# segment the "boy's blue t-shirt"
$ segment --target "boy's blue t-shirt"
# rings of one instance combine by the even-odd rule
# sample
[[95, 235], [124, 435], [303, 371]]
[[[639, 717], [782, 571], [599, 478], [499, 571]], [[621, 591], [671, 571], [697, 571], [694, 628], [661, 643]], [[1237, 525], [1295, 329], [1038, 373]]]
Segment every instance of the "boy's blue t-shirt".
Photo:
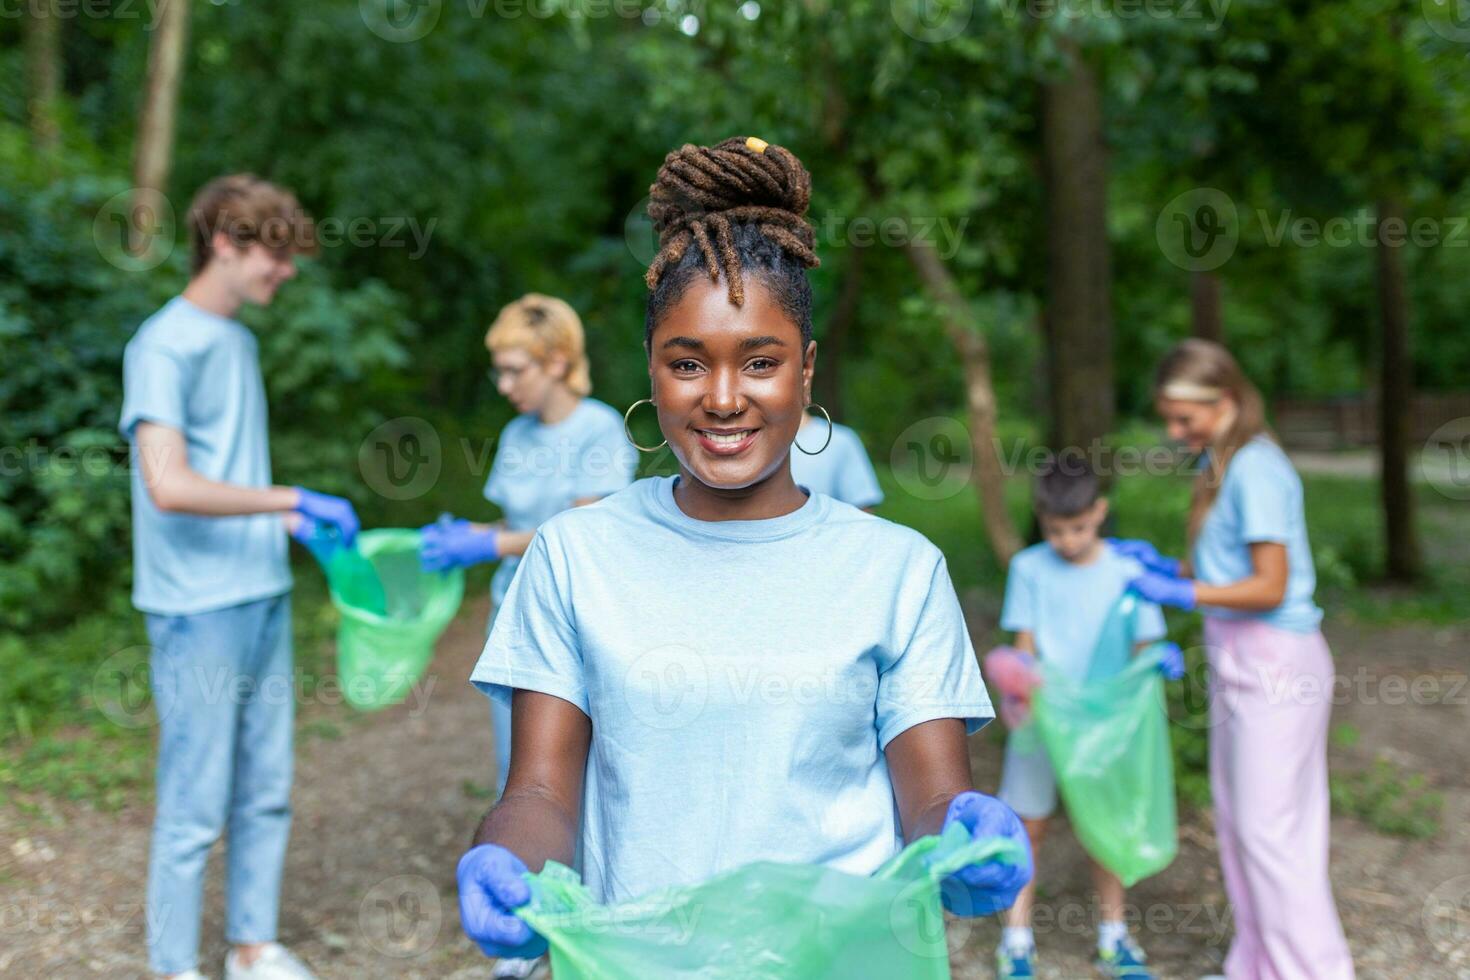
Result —
[[[793, 447], [791, 451], [791, 469], [795, 482], [811, 491], [824, 494], [859, 508], [875, 507], [885, 499], [876, 475], [860, 438], [855, 431], [841, 424], [833, 424], [830, 444], [820, 453], [810, 455]], [[822, 446], [828, 437], [828, 424], [825, 419], [812, 418], [798, 433], [798, 441], [804, 447], [814, 450]]]
[[791, 514], [767, 520], [706, 522], [685, 515], [672, 496], [677, 477], [646, 478], [596, 504], [564, 511], [542, 525], [515, 578], [471, 680], [504, 704], [517, 688], [552, 694], [579, 707], [592, 721], [579, 852], [584, 882], [600, 902], [627, 900], [664, 886], [689, 885], [752, 861], [810, 862], [867, 876], [902, 847], [902, 834], [883, 748], [903, 730], [937, 718], [960, 718], [972, 734], [994, 715], [943, 555], [920, 534], [817, 493]]
[[[1038, 656], [1071, 677], [1085, 677], [1103, 625], [1112, 606], [1125, 591], [1129, 581], [1144, 572], [1138, 561], [1119, 555], [1105, 542], [1099, 557], [1082, 566], [1061, 558], [1050, 545], [1042, 541], [1016, 554], [1010, 563], [1000, 626], [1010, 632], [1029, 631], [1035, 638]], [[1158, 605], [1140, 602], [1136, 622], [1136, 642], [1149, 642], [1166, 636], [1166, 627]]]
[[133, 443], [134, 459], [131, 471], [134, 567], [133, 603], [141, 611], [163, 615], [190, 615], [281, 594], [292, 589], [287, 553], [287, 538], [280, 514], [205, 516], [161, 512], [150, 497], [134, 439], [136, 425], [143, 420], [176, 429], [185, 436], [189, 466], [206, 479], [260, 489], [272, 485], [265, 395], [255, 336], [240, 322], [208, 312], [179, 296], [143, 323], [127, 345], [124, 356], [124, 399], [118, 430]]
[[1258, 619], [1282, 629], [1309, 633], [1318, 629], [1323, 611], [1314, 603], [1315, 569], [1307, 532], [1302, 482], [1284, 451], [1271, 439], [1258, 435], [1235, 453], [1229, 463], [1217, 497], [1206, 516], [1196, 540], [1191, 561], [1196, 579], [1214, 585], [1225, 585], [1250, 577], [1254, 572], [1249, 545], [1258, 542], [1277, 542], [1287, 546], [1288, 580], [1284, 601], [1273, 610], [1257, 612], [1200, 606], [1202, 613], [1230, 619]]
[[[585, 396], [568, 417], [553, 425], [544, 424], [535, 413], [524, 413], [511, 420], [503, 430], [483, 495], [502, 509], [508, 529], [519, 531], [532, 530], [579, 499], [606, 496], [630, 485], [636, 471], [638, 452], [626, 439], [622, 417], [606, 403]], [[491, 581], [492, 601], [497, 608], [504, 599], [520, 560], [516, 555], [502, 559]]]

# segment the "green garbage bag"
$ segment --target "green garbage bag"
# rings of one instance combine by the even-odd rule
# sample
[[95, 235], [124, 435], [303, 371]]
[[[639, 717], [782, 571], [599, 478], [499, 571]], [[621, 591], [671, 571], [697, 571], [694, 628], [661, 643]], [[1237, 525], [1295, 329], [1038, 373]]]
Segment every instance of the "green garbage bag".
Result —
[[359, 534], [352, 548], [313, 549], [326, 570], [332, 601], [342, 615], [337, 638], [338, 677], [348, 702], [360, 710], [376, 710], [401, 701], [428, 668], [436, 640], [457, 611], [463, 597], [464, 581], [463, 570], [426, 574], [419, 566], [420, 533], [409, 529], [375, 529]]
[[1043, 682], [1033, 699], [1033, 726], [1044, 744], [1077, 838], [1091, 855], [1129, 886], [1169, 865], [1177, 853], [1177, 824], [1171, 749], [1159, 663], [1163, 651], [1156, 645], [1132, 655], [1138, 599], [1127, 593], [1113, 607], [1100, 637], [1093, 664], [1114, 665], [1113, 672], [1090, 670], [1087, 679], [1070, 678], [1051, 669], [1044, 657], [1040, 662]]
[[696, 886], [660, 890], [640, 899], [609, 906], [597, 904], [572, 870], [553, 861], [528, 878], [532, 900], [515, 912], [549, 941], [552, 973], [556, 980], [646, 980], [651, 977], [711, 980], [800, 980], [804, 978], [881, 977], [885, 980], [948, 980], [950, 972], [939, 886], [942, 878], [968, 864], [995, 856], [1010, 863], [1022, 859], [1018, 845], [1001, 838], [973, 841], [965, 827], [955, 824], [940, 834], [918, 839], [867, 878], [816, 865], [758, 862], [727, 872]]

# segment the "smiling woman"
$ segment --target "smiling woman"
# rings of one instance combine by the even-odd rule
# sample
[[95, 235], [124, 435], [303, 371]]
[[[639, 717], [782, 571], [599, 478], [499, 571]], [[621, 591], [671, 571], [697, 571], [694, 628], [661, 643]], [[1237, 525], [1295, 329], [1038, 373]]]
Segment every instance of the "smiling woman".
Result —
[[[731, 139], [713, 147], [684, 146], [667, 157], [652, 190], [650, 210], [662, 247], [650, 270], [645, 340], [652, 402], [680, 469], [677, 476], [641, 480], [593, 505], [563, 512], [539, 527], [471, 679], [494, 699], [513, 704], [513, 745], [508, 785], [459, 865], [461, 912], [466, 932], [491, 956], [535, 956], [547, 946], [513, 911], [530, 898], [520, 872], [579, 856], [584, 883], [595, 901], [621, 902], [759, 861], [803, 862], [868, 876], [909, 842], [957, 822], [973, 837], [1003, 836], [1027, 846], [1019, 820], [1003, 803], [972, 790], [965, 738], [994, 716], [943, 555], [921, 535], [794, 483], [789, 456], [809, 398], [816, 361], [806, 269], [817, 263], [805, 217], [811, 179], [794, 155], [758, 140]], [[988, 858], [946, 877], [945, 904], [960, 914], [986, 914], [1009, 905], [1029, 876], [1029, 857], [1018, 863]]]

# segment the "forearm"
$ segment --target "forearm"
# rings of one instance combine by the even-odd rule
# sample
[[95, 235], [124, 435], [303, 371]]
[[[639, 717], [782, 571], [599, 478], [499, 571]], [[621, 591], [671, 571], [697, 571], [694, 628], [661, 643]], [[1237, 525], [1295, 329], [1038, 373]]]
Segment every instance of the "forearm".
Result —
[[1284, 598], [1284, 589], [1282, 584], [1265, 575], [1258, 574], [1226, 585], [1213, 585], [1195, 581], [1195, 596], [1197, 604], [1249, 611], [1268, 611], [1281, 605]]
[[948, 791], [939, 794], [921, 808], [913, 819], [912, 826], [905, 829], [904, 835], [906, 844], [928, 835], [939, 834], [943, 827], [950, 803], [959, 793], [967, 791], [971, 787], [961, 787], [952, 792]]
[[534, 787], [511, 790], [489, 811], [477, 829], [473, 843], [477, 845], [492, 843], [505, 848], [523, 860], [532, 872], [540, 871], [548, 859], [570, 866], [574, 860], [577, 820], [575, 815], [567, 812], [552, 795]]
[[502, 527], [498, 527], [494, 529], [497, 536], [497, 551], [502, 557], [515, 556], [524, 556], [535, 536], [535, 531], [511, 531]]
[[148, 491], [154, 503], [161, 511], [206, 516], [233, 516], [292, 511], [299, 503], [299, 493], [295, 488], [283, 486], [245, 487], [208, 479], [191, 470], [180, 469], [172, 472]]

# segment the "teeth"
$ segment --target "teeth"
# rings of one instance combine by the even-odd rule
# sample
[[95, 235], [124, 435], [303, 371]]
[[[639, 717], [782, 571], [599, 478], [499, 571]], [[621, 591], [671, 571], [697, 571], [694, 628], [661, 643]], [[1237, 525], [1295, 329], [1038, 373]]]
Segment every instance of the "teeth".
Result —
[[702, 430], [702, 434], [711, 441], [720, 444], [735, 444], [741, 442], [748, 436], [748, 432], [731, 433], [725, 434], [706, 431]]

